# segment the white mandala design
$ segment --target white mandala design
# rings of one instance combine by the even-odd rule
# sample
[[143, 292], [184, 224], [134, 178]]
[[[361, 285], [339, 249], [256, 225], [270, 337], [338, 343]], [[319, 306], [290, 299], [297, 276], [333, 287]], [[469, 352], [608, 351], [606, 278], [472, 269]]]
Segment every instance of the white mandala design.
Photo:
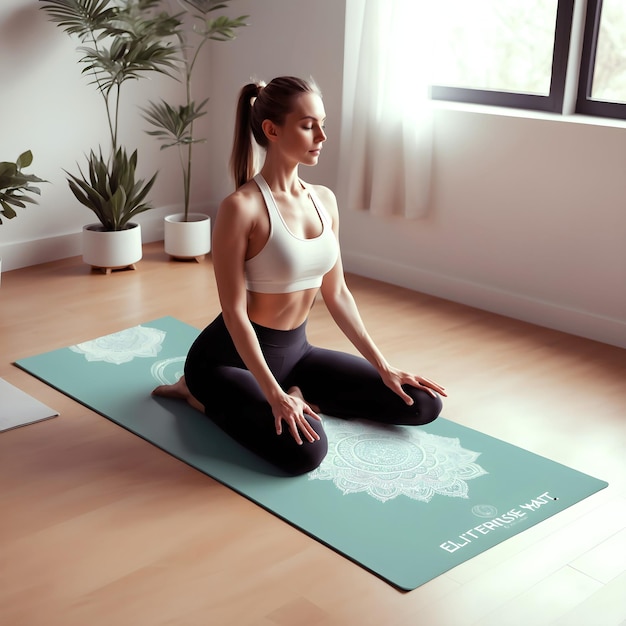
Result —
[[173, 384], [179, 380], [184, 373], [184, 364], [187, 358], [183, 356], [179, 356], [155, 362], [151, 367], [151, 374], [155, 380], [164, 385], [169, 384]]
[[93, 340], [70, 346], [71, 351], [84, 355], [87, 361], [102, 361], [118, 365], [129, 362], [138, 357], [143, 358], [155, 357], [160, 351], [167, 332], [155, 328], [139, 326], [101, 337]]
[[432, 435], [416, 427], [379, 425], [370, 422], [341, 420], [327, 417], [323, 421], [329, 444], [328, 454], [320, 466], [309, 474], [309, 480], [331, 480], [345, 494], [364, 492], [382, 503], [401, 495], [427, 503], [436, 495], [467, 499], [469, 488], [466, 482], [488, 473], [475, 462], [480, 453], [462, 448], [458, 439]]

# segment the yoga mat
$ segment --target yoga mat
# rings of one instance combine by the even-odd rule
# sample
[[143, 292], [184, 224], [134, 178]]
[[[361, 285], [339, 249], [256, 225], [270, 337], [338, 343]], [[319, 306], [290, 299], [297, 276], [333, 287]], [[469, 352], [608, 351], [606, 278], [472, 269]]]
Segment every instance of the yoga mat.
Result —
[[149, 396], [156, 384], [174, 382], [182, 373], [186, 352], [200, 331], [169, 316], [93, 340], [17, 361], [16, 365], [118, 424], [224, 484], [398, 588], [408, 591], [606, 487], [607, 483], [444, 418], [422, 427], [386, 426], [364, 421], [344, 421], [324, 415], [324, 423], [329, 439], [329, 454], [319, 468], [306, 475], [288, 478], [229, 438], [206, 417], [180, 401]]

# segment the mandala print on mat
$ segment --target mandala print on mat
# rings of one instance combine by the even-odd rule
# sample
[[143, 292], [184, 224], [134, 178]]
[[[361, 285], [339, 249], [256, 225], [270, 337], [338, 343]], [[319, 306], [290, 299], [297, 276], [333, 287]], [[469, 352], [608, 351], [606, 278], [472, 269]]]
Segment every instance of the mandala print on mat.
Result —
[[162, 385], [173, 384], [177, 382], [181, 378], [184, 373], [184, 365], [186, 360], [186, 356], [179, 356], [155, 362], [151, 367], [151, 374], [154, 379]]
[[146, 358], [155, 357], [160, 351], [167, 332], [158, 329], [139, 325], [122, 331], [101, 337], [93, 340], [70, 346], [70, 350], [84, 355], [87, 361], [102, 361], [118, 365], [129, 362], [136, 358]]
[[475, 462], [480, 453], [462, 448], [458, 439], [430, 434], [416, 427], [379, 425], [370, 422], [347, 420], [326, 417], [323, 422], [329, 443], [328, 454], [320, 466], [308, 475], [310, 480], [331, 480], [345, 494], [364, 492], [382, 503], [401, 495], [427, 503], [436, 495], [467, 499], [469, 488], [466, 482], [488, 473]]

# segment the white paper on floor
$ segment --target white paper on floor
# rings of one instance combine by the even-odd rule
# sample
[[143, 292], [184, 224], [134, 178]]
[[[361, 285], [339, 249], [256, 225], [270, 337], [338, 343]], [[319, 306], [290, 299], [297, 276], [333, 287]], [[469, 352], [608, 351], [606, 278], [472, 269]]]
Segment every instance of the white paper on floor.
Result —
[[1, 378], [0, 379], [0, 432], [54, 417], [59, 416], [58, 412], [52, 409]]

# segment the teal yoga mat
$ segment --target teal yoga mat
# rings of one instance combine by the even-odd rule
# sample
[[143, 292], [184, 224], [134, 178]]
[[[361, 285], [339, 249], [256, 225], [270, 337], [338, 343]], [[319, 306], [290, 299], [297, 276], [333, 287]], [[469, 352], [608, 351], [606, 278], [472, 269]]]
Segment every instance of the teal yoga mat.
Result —
[[17, 361], [16, 365], [109, 419], [224, 484], [397, 587], [408, 591], [604, 488], [607, 483], [441, 417], [425, 427], [383, 426], [361, 421], [346, 421], [324, 416], [330, 452], [320, 467], [306, 476], [286, 477], [224, 435], [209, 419], [179, 401], [150, 397], [151, 388], [162, 382], [174, 382], [182, 372], [186, 351], [200, 331], [169, 316], [90, 341]]

